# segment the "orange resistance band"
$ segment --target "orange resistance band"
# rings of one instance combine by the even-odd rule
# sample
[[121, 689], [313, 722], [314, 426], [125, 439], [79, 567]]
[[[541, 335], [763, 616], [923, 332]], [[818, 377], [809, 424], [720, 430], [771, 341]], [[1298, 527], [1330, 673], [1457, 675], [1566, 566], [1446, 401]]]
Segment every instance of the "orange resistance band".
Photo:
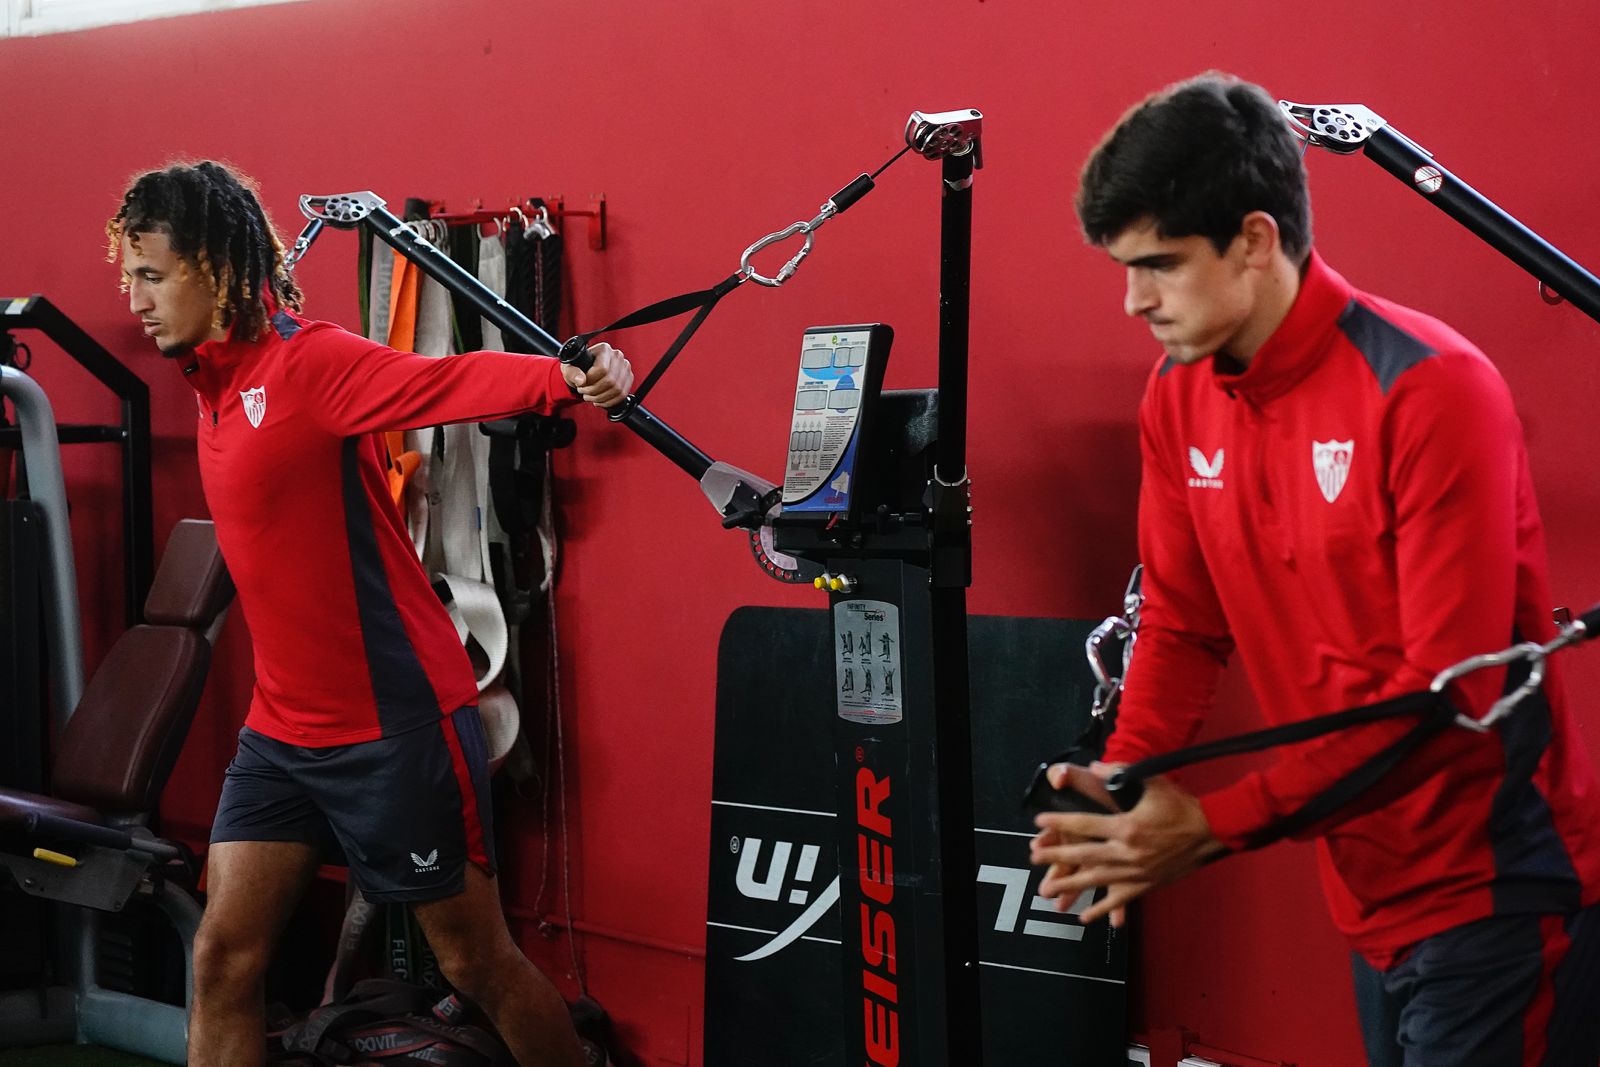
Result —
[[[414, 352], [416, 326], [420, 297], [420, 268], [397, 252], [392, 252], [393, 262], [390, 293], [387, 344], [398, 351]], [[388, 484], [391, 497], [397, 506], [402, 502], [406, 486], [420, 465], [421, 457], [418, 452], [405, 450], [403, 431], [385, 431], [384, 436], [389, 461]]]

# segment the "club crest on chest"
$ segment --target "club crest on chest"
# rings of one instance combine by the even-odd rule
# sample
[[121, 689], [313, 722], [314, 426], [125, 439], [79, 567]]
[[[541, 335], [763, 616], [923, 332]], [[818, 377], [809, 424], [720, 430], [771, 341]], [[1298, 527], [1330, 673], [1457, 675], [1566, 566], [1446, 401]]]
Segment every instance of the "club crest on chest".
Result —
[[1346, 484], [1351, 467], [1353, 455], [1353, 440], [1347, 441], [1332, 440], [1324, 442], [1312, 441], [1312, 458], [1314, 474], [1322, 494], [1327, 502], [1332, 503], [1338, 498]]
[[239, 392], [246, 416], [253, 428], [259, 428], [265, 415], [266, 407], [266, 399], [264, 387], [259, 387]]

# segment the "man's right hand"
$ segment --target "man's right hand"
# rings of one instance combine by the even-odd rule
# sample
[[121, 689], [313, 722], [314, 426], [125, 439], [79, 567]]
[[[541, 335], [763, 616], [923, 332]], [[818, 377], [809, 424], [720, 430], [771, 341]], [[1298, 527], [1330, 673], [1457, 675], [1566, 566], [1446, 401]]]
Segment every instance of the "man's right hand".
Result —
[[589, 347], [587, 351], [594, 361], [587, 372], [571, 365], [563, 366], [563, 373], [570, 386], [575, 389], [581, 398], [601, 408], [610, 408], [622, 403], [632, 390], [634, 376], [630, 363], [623, 353], [602, 342]]

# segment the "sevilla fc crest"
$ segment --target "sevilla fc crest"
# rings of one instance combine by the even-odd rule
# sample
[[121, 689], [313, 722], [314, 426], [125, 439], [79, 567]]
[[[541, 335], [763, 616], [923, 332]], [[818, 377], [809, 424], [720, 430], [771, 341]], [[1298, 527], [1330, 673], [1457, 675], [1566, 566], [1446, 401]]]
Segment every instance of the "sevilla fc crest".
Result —
[[240, 392], [246, 416], [253, 428], [258, 428], [264, 417], [266, 406], [266, 400], [264, 386]]
[[1343, 490], [1349, 475], [1353, 453], [1353, 441], [1343, 441], [1313, 442], [1313, 469], [1322, 494], [1329, 503], [1334, 502]]

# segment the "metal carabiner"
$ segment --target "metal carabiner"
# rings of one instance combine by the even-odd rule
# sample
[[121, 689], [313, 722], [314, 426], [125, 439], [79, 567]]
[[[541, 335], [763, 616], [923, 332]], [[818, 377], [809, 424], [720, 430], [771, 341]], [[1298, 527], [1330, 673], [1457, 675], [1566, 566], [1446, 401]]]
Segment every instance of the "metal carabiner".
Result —
[[[794, 274], [800, 264], [811, 251], [814, 241], [814, 235], [807, 222], [799, 221], [784, 229], [767, 235], [747, 248], [740, 259], [740, 273], [743, 278], [768, 287], [778, 287]], [[798, 253], [792, 258], [772, 277], [761, 275], [749, 262], [756, 253], [801, 233], [805, 235], [804, 244]]]
[[[835, 203], [831, 200], [822, 205], [818, 215], [808, 221], [798, 221], [782, 230], [767, 235], [748, 247], [740, 258], [740, 280], [753, 280], [759, 284], [771, 287], [779, 286], [793, 275], [802, 261], [809, 255], [814, 243], [814, 232], [839, 211]], [[753, 255], [772, 245], [788, 239], [798, 234], [805, 234], [805, 240], [801, 250], [781, 268], [775, 276], [770, 278], [759, 274], [749, 262]]]
[[1085, 643], [1085, 653], [1099, 689], [1109, 691], [1121, 683], [1121, 677], [1113, 676], [1106, 666], [1104, 656], [1106, 642], [1115, 637], [1126, 638], [1132, 634], [1132, 628], [1123, 616], [1109, 616], [1092, 630]]
[[1579, 621], [1562, 627], [1557, 636], [1547, 643], [1523, 642], [1497, 652], [1476, 655], [1444, 669], [1438, 673], [1430, 684], [1430, 691], [1441, 692], [1451, 682], [1475, 671], [1506, 665], [1522, 659], [1530, 661], [1528, 676], [1518, 688], [1496, 700], [1483, 715], [1475, 718], [1465, 713], [1456, 714], [1456, 724], [1482, 734], [1511, 712], [1541, 685], [1545, 675], [1545, 662], [1551, 653], [1588, 638], [1587, 628]]
[[[1106, 617], [1090, 634], [1085, 642], [1085, 654], [1097, 682], [1090, 714], [1099, 719], [1107, 714], [1120, 694], [1131, 660], [1137, 638], [1140, 610], [1144, 599], [1142, 593], [1142, 565], [1135, 565], [1124, 594], [1122, 615]], [[1120, 673], [1114, 676], [1105, 664], [1105, 644], [1115, 636], [1123, 641]]]

